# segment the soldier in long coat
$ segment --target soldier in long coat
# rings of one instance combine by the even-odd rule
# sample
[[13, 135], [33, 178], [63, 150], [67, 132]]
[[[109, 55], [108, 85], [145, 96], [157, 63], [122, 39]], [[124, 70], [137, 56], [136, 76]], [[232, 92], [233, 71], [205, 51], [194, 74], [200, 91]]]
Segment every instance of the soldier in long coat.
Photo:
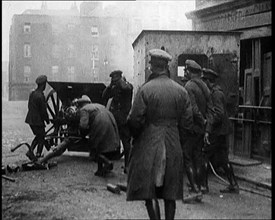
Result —
[[171, 56], [163, 50], [154, 49], [149, 52], [151, 56], [151, 66], [152, 76], [149, 81], [142, 85], [137, 93], [131, 110], [128, 117], [128, 123], [132, 134], [134, 138], [133, 143], [133, 147], [130, 155], [127, 191], [127, 201], [138, 200], [144, 200], [150, 219], [160, 219], [160, 215], [158, 202], [158, 198], [164, 199], [165, 209], [165, 219], [174, 219], [176, 205], [175, 200], [179, 199], [183, 199], [183, 159], [180, 141], [185, 131], [192, 128], [192, 112], [190, 100], [186, 90], [177, 83], [168, 77], [168, 61], [171, 60]]
[[117, 125], [112, 113], [108, 110], [103, 105], [95, 103], [91, 103], [90, 98], [84, 95], [78, 100], [78, 104], [80, 108], [79, 112], [80, 118], [79, 127], [80, 133], [84, 136], [88, 135], [91, 147], [95, 149], [96, 153], [96, 157], [98, 164], [98, 169], [94, 175], [101, 176], [105, 176], [106, 172], [112, 170], [113, 166], [108, 158], [108, 154], [115, 152], [120, 148], [120, 143]]
[[35, 148], [37, 145], [37, 150], [36, 157], [40, 157], [43, 150], [43, 147], [45, 143], [44, 136], [45, 138], [45, 122], [49, 124], [49, 119], [47, 111], [47, 107], [45, 97], [43, 93], [46, 87], [47, 80], [47, 76], [43, 75], [42, 75], [36, 78], [37, 87], [35, 90], [30, 93], [28, 103], [28, 112], [25, 121], [30, 127], [32, 131], [35, 136], [31, 144], [31, 148], [26, 154], [31, 160], [34, 159], [30, 156], [32, 155]]
[[[228, 157], [228, 135], [231, 131], [231, 129], [227, 111], [226, 108], [226, 99], [223, 91], [220, 86], [216, 82], [217, 77], [218, 79], [218, 74], [214, 71], [210, 69], [203, 69], [202, 79], [205, 81], [211, 92], [211, 97], [213, 105], [214, 113], [212, 124], [211, 133], [207, 132], [205, 135], [205, 140], [207, 144], [204, 150], [206, 154], [207, 160], [204, 165], [207, 174], [208, 160], [213, 163], [214, 167], [222, 167], [225, 172], [229, 182], [229, 186], [226, 188], [221, 190], [221, 192], [228, 193], [239, 193], [239, 187], [234, 174], [232, 165], [230, 163]], [[205, 176], [205, 180], [206, 188], [208, 188], [207, 176]]]
[[108, 101], [108, 99], [113, 98], [110, 106], [110, 110], [114, 116], [118, 126], [119, 134], [121, 140], [123, 145], [124, 153], [124, 173], [127, 173], [128, 161], [129, 154], [131, 146], [130, 141], [131, 141], [131, 137], [129, 129], [126, 123], [127, 117], [132, 105], [132, 100], [133, 88], [132, 84], [127, 81], [122, 75], [122, 71], [118, 70], [114, 70], [116, 71], [111, 72], [110, 76], [111, 78], [111, 82], [109, 86], [103, 91], [102, 98]]

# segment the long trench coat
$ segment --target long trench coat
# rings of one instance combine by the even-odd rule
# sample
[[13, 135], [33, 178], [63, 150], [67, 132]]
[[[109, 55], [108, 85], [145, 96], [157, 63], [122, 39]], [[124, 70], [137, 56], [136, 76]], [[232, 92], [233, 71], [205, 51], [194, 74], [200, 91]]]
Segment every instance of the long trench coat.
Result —
[[87, 104], [83, 106], [80, 110], [80, 120], [79, 127], [82, 131], [86, 131], [88, 133], [89, 139], [92, 145], [92, 148], [95, 148], [97, 153], [104, 153], [116, 151], [120, 147], [120, 143], [117, 125], [115, 120], [111, 112], [105, 108], [106, 107], [100, 104], [92, 103], [91, 104]]
[[[127, 201], [136, 200], [143, 200], [155, 198], [160, 198], [174, 200], [183, 198], [183, 162], [182, 151], [180, 141], [180, 136], [184, 135], [184, 131], [192, 129], [192, 108], [187, 91], [177, 83], [170, 79], [165, 75], [161, 75], [146, 83], [141, 87], [137, 93], [131, 110], [128, 117], [128, 123], [131, 130], [141, 131], [135, 137], [133, 141], [133, 147], [130, 155], [128, 176], [127, 183]], [[161, 181], [162, 191], [161, 195], [157, 194], [155, 190], [157, 183]]]

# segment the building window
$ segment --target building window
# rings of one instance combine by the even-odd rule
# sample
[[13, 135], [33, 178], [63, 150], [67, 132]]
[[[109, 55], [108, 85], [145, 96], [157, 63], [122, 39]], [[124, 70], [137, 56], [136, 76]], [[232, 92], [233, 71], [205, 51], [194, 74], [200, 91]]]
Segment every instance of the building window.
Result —
[[67, 70], [69, 70], [67, 72], [68, 76], [68, 80], [70, 81], [74, 81], [75, 77], [75, 67], [73, 66], [69, 66]]
[[30, 44], [26, 43], [28, 44], [24, 44], [24, 57], [29, 58], [27, 57], [31, 57], [31, 48]]
[[52, 75], [54, 76], [58, 74], [59, 67], [57, 66], [52, 66]]
[[25, 23], [24, 26], [24, 33], [30, 33], [31, 31], [31, 24], [29, 23]]
[[29, 66], [24, 66], [24, 82], [29, 82], [30, 81], [31, 67]]
[[68, 47], [68, 57], [71, 58], [75, 56], [75, 49], [73, 44], [69, 44]]
[[98, 27], [96, 26], [92, 26], [91, 29], [91, 34], [93, 37], [97, 37], [99, 35], [98, 31]]

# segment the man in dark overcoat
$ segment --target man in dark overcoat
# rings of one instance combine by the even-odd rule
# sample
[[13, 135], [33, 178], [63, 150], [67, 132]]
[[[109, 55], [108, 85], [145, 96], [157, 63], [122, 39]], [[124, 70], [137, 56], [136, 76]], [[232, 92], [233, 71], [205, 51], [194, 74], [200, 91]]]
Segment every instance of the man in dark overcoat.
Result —
[[174, 219], [176, 205], [175, 200], [179, 199], [183, 199], [183, 158], [180, 140], [185, 133], [185, 130], [191, 130], [193, 125], [191, 103], [187, 91], [177, 83], [168, 77], [168, 62], [172, 59], [171, 55], [164, 51], [159, 49], [153, 49], [149, 51], [152, 77], [145, 83], [138, 90], [128, 117], [128, 122], [133, 139], [133, 147], [130, 155], [128, 176], [127, 183], [127, 201], [140, 200], [144, 200], [150, 219], [160, 219], [160, 214], [158, 198], [164, 199], [165, 213], [165, 219]]
[[40, 75], [36, 80], [37, 88], [33, 91], [30, 93], [28, 103], [28, 112], [25, 121], [30, 127], [35, 137], [32, 142], [29, 150], [26, 154], [26, 156], [30, 158], [32, 160], [33, 158], [31, 157], [36, 146], [38, 146], [37, 149], [36, 157], [40, 157], [42, 153], [45, 142], [44, 137], [45, 139], [45, 123], [43, 122], [49, 123], [49, 119], [47, 111], [47, 106], [44, 94], [43, 93], [46, 87], [47, 80], [47, 76], [45, 75]]
[[96, 159], [98, 163], [98, 169], [95, 173], [95, 175], [100, 176], [105, 176], [107, 172], [113, 169], [113, 164], [109, 161], [109, 157], [108, 155], [118, 151], [120, 147], [120, 142], [118, 130], [116, 122], [111, 112], [104, 106], [100, 104], [96, 103], [92, 103], [88, 96], [85, 95], [80, 98], [77, 102], [79, 106], [79, 118], [80, 116], [79, 126], [80, 134], [83, 136], [88, 136], [91, 146], [91, 150], [95, 148]]
[[210, 131], [212, 103], [210, 97], [210, 92], [206, 84], [202, 81], [201, 76], [201, 66], [193, 60], [185, 60], [186, 67], [185, 69], [186, 73], [190, 79], [186, 84], [185, 87], [189, 94], [192, 106], [193, 113], [193, 117], [194, 125], [192, 133], [190, 133], [183, 144], [184, 160], [186, 171], [191, 188], [190, 193], [192, 198], [197, 198], [193, 195], [199, 195], [199, 201], [202, 197], [202, 183], [204, 174], [202, 168], [202, 161], [203, 159], [202, 150], [204, 143], [204, 135], [206, 131]]
[[110, 73], [111, 81], [109, 86], [103, 91], [102, 98], [108, 101], [108, 99], [113, 98], [110, 106], [110, 110], [114, 116], [118, 126], [119, 134], [121, 140], [123, 145], [124, 153], [124, 173], [127, 173], [128, 161], [129, 153], [131, 146], [130, 142], [131, 138], [130, 132], [126, 122], [127, 117], [129, 112], [131, 108], [132, 102], [133, 88], [132, 84], [126, 81], [125, 77], [122, 77], [122, 71], [117, 70]]
[[[239, 193], [239, 188], [233, 170], [233, 168], [229, 161], [228, 156], [229, 151], [228, 146], [228, 135], [231, 131], [230, 124], [226, 108], [226, 99], [223, 91], [220, 86], [216, 82], [217, 77], [218, 79], [218, 74], [214, 71], [210, 69], [203, 69], [202, 78], [206, 83], [211, 92], [211, 97], [213, 105], [214, 113], [211, 132], [205, 134], [205, 140], [206, 144], [204, 149], [206, 156], [206, 161], [204, 166], [207, 174], [208, 166], [208, 160], [212, 163], [215, 168], [222, 167], [227, 177], [229, 182], [229, 186], [220, 191], [226, 193]], [[205, 176], [205, 181], [206, 187], [208, 190], [208, 185], [207, 176]]]

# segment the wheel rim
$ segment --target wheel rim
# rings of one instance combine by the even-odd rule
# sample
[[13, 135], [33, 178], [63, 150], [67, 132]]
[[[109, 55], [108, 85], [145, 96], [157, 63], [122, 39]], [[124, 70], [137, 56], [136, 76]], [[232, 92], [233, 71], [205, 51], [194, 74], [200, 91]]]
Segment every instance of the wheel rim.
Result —
[[49, 115], [50, 123], [47, 127], [48, 127], [46, 133], [46, 137], [51, 137], [53, 138], [49, 138], [51, 145], [57, 145], [63, 140], [57, 137], [63, 136], [63, 128], [61, 122], [62, 116], [63, 118], [62, 111], [62, 103], [58, 96], [58, 95], [55, 90], [52, 89], [48, 94], [46, 97], [47, 109]]

